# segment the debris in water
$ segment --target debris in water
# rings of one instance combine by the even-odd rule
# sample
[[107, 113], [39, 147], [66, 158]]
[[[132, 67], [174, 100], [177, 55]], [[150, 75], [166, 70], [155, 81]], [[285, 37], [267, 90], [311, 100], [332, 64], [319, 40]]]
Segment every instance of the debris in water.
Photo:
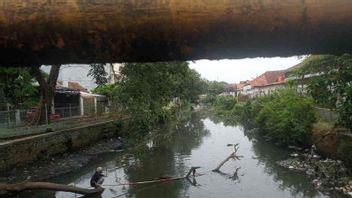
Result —
[[318, 189], [323, 191], [327, 191], [335, 189], [338, 189], [344, 192], [345, 194], [352, 193], [352, 181], [349, 181], [349, 171], [340, 160], [326, 159], [320, 159], [321, 157], [315, 153], [314, 148], [310, 152], [301, 154], [295, 153], [290, 154], [291, 158], [282, 161], [278, 161], [277, 164], [281, 166], [298, 172], [303, 173], [313, 178], [312, 184]]
[[298, 157], [300, 155], [296, 153], [291, 153], [290, 156], [293, 157]]
[[294, 150], [300, 151], [303, 149], [300, 147], [289, 145], [288, 148]]

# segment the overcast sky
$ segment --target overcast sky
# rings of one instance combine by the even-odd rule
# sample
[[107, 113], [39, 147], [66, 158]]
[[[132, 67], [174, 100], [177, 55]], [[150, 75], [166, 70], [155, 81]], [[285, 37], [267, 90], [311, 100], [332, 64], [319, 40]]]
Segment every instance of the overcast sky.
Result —
[[297, 64], [302, 61], [303, 57], [299, 57], [295, 56], [296, 57], [280, 58], [282, 57], [266, 58], [257, 58], [235, 59], [231, 60], [229, 59], [209, 61], [211, 60], [201, 60], [190, 62], [190, 68], [194, 69], [200, 73], [202, 77], [209, 80], [224, 81], [230, 83], [237, 83], [243, 80], [251, 80], [265, 72], [265, 71], [280, 70], [286, 69]]

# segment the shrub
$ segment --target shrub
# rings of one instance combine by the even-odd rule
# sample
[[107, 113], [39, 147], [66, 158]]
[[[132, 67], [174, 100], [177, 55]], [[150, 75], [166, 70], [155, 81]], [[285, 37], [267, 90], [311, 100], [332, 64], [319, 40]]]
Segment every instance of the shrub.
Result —
[[237, 101], [236, 100], [233, 96], [218, 96], [216, 99], [215, 104], [215, 108], [216, 110], [225, 111], [231, 111], [234, 107]]
[[216, 100], [216, 96], [214, 95], [206, 95], [206, 97], [202, 98], [200, 102], [210, 106], [214, 105], [214, 104]]
[[259, 98], [252, 107], [253, 112], [256, 113], [256, 122], [264, 132], [278, 142], [285, 144], [307, 144], [311, 133], [311, 129], [312, 125], [316, 120], [312, 101], [306, 97], [298, 95], [292, 90], [287, 89], [265, 97]]
[[352, 140], [342, 139], [338, 147], [338, 148], [337, 152], [339, 157], [345, 161], [347, 165], [351, 167], [352, 165]]

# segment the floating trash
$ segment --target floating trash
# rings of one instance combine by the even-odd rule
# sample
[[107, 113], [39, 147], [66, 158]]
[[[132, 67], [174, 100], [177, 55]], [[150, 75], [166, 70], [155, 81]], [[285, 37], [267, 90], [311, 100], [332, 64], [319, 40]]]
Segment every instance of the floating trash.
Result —
[[300, 155], [297, 153], [291, 153], [290, 156], [293, 157], [298, 157]]
[[326, 159], [321, 159], [321, 157], [313, 152], [308, 153], [301, 153], [303, 154], [295, 153], [290, 153], [291, 158], [282, 161], [278, 161], [277, 164], [288, 169], [299, 172], [313, 178], [312, 184], [318, 189], [324, 191], [336, 190], [337, 189], [343, 192], [347, 195], [352, 195], [352, 181], [349, 181], [349, 171], [340, 160]]
[[288, 148], [294, 150], [300, 151], [303, 149], [300, 147], [289, 145]]

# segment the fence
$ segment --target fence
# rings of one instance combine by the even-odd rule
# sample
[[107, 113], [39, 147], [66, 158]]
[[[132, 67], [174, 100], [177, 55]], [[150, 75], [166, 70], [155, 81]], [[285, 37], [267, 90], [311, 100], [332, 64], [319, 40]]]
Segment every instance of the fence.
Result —
[[316, 110], [319, 116], [323, 119], [331, 123], [336, 123], [338, 117], [337, 113], [336, 113], [329, 109], [317, 107], [315, 107]]
[[56, 107], [55, 110], [55, 114], [59, 115], [60, 118], [65, 118], [69, 117], [80, 116], [81, 112], [80, 111], [80, 106], [71, 106], [71, 105], [68, 107]]
[[10, 109], [6, 111], [0, 111], [0, 128], [3, 127], [11, 127], [24, 125], [27, 121], [27, 114], [32, 110], [24, 109], [18, 109], [12, 110], [14, 109]]
[[[9, 128], [25, 126], [32, 122], [34, 118], [38, 112], [38, 109], [34, 108], [24, 108], [20, 106], [14, 107], [7, 104], [1, 103], [0, 106], [0, 128]], [[47, 119], [54, 120], [59, 120], [63, 118], [67, 118], [80, 116], [84, 116], [88, 117], [91, 116], [104, 115], [108, 111], [105, 103], [98, 102], [95, 107], [94, 101], [90, 103], [86, 102], [83, 107], [83, 111], [81, 113], [81, 107], [77, 104], [68, 104], [70, 103], [62, 104], [55, 104], [59, 106], [54, 107], [54, 113]]]

